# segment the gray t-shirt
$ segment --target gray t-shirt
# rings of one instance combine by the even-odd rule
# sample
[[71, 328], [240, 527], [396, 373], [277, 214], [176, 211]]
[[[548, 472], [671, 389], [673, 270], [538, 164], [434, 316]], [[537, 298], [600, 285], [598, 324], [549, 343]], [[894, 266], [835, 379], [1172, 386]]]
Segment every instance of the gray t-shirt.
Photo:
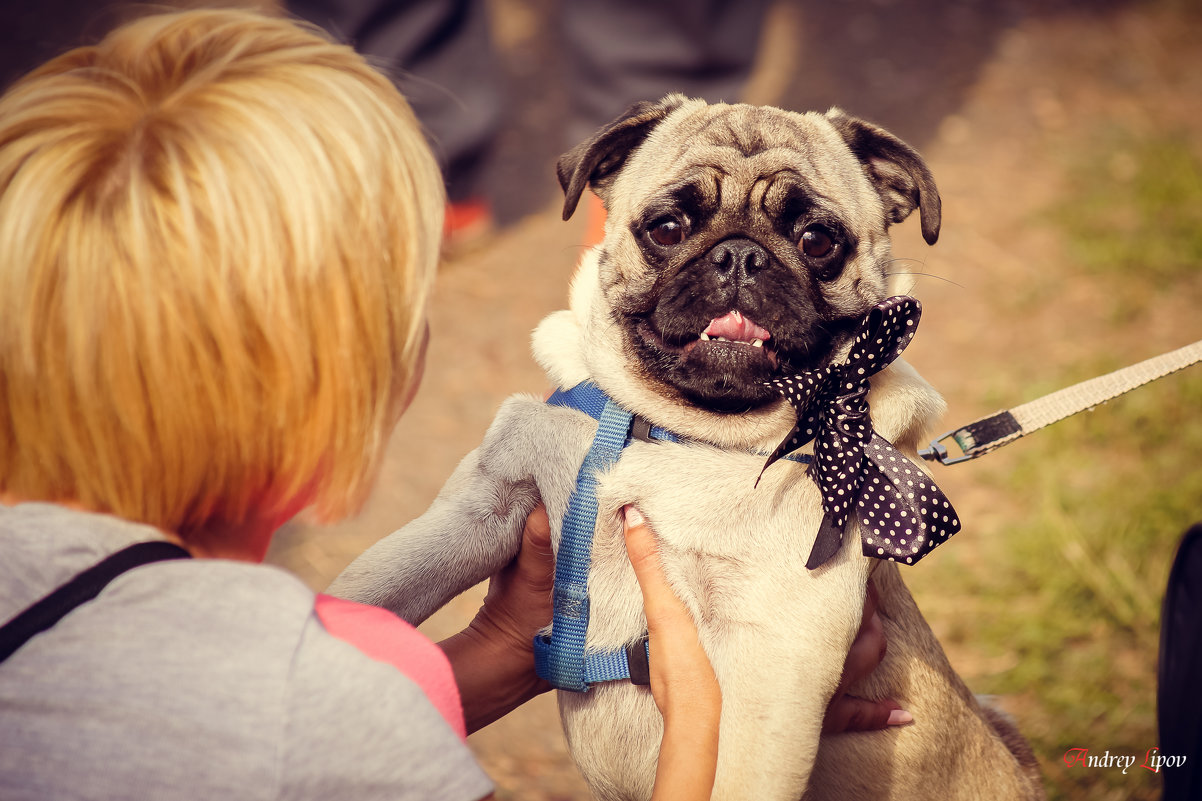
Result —
[[[414, 683], [392, 666], [368, 658], [355, 647], [327, 633], [314, 613], [314, 594], [288, 572], [268, 566], [208, 559], [161, 562], [139, 567], [116, 578], [96, 599], [78, 608], [0, 664], [0, 797], [3, 801], [93, 799], [390, 799], [480, 799], [493, 789], [466, 746]], [[106, 516], [82, 513], [47, 504], [0, 505], [0, 624], [85, 569], [133, 542], [159, 538], [156, 530]]]

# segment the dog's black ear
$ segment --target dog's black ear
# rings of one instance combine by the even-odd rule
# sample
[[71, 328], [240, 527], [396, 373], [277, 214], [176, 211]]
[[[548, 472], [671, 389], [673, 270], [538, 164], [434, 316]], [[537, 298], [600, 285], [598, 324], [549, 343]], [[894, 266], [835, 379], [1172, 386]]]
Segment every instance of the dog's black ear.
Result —
[[590, 186], [606, 202], [606, 189], [630, 152], [638, 146], [660, 122], [685, 101], [683, 95], [670, 95], [658, 102], [641, 101], [632, 105], [619, 117], [599, 130], [590, 138], [559, 158], [557, 165], [557, 174], [565, 195], [563, 219], [568, 220], [573, 214], [586, 187]]
[[926, 242], [933, 245], [937, 241], [941, 223], [941, 201], [932, 174], [919, 154], [904, 142], [881, 128], [848, 115], [836, 108], [829, 111], [827, 117], [855, 155], [865, 166], [867, 173], [885, 204], [887, 217], [891, 223], [901, 222], [916, 208], [920, 209], [921, 232]]

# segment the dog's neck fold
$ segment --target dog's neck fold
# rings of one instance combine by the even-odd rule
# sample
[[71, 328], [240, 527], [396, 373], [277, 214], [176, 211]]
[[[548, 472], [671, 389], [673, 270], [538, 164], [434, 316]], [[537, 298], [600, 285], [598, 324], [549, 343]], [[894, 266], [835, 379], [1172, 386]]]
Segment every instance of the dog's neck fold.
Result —
[[[752, 411], [736, 414], [711, 412], [657, 392], [650, 383], [631, 371], [638, 369], [623, 358], [622, 332], [604, 304], [599, 277], [600, 247], [585, 254], [572, 283], [569, 309], [552, 313], [540, 323], [533, 335], [534, 356], [554, 384], [565, 389], [591, 379], [622, 407], [684, 437], [731, 449], [771, 451], [797, 421], [793, 408], [782, 400]], [[911, 454], [943, 413], [945, 404], [936, 391], [901, 358], [873, 378], [869, 398], [875, 430], [904, 452]]]

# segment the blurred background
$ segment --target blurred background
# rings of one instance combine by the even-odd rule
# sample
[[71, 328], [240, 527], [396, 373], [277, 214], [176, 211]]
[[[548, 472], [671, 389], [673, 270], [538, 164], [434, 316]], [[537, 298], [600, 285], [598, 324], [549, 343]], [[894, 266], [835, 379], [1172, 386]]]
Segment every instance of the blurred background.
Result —
[[[918, 278], [914, 292], [926, 305], [922, 329], [906, 357], [948, 398], [947, 428], [1202, 338], [1202, 4], [1192, 0], [844, 0], [779, 0], [768, 4], [737, 99], [801, 110], [841, 107], [897, 133], [924, 154], [942, 191], [944, 216], [939, 244], [928, 249], [911, 220], [895, 228], [895, 257]], [[1184, 530], [1202, 517], [1202, 368], [1196, 367], [1034, 435], [980, 461], [934, 471], [966, 523], [961, 534], [905, 576], [954, 665], [976, 693], [996, 695], [1030, 739], [1054, 799], [1154, 799], [1161, 779], [1149, 771], [1067, 767], [1061, 757], [1071, 748], [1140, 756], [1157, 744], [1155, 696], [1160, 604], [1174, 547]], [[478, 443], [502, 399], [514, 392], [540, 393], [550, 388], [529, 355], [529, 332], [544, 315], [565, 305], [567, 286], [587, 235], [587, 212], [563, 223], [554, 160], [579, 137], [577, 52], [562, 20], [568, 0], [488, 0], [481, 21], [494, 49], [488, 95], [494, 117], [487, 147], [479, 147], [465, 196], [486, 218], [443, 262], [431, 312], [432, 338], [424, 386], [396, 432], [379, 486], [359, 518], [327, 528], [296, 521], [280, 533], [269, 557], [320, 589], [364, 548], [422, 512], [461, 457]], [[553, 698], [546, 696], [470, 738], [503, 799], [585, 799], [589, 796], [564, 749]], [[34, 6], [6, 1], [0, 13], [0, 82], [61, 49], [99, 37], [113, 22], [147, 7], [70, 0], [43, 0]], [[457, 631], [473, 616], [483, 592], [476, 587], [424, 625], [435, 639]], [[465, 110], [465, 96], [438, 89]]]

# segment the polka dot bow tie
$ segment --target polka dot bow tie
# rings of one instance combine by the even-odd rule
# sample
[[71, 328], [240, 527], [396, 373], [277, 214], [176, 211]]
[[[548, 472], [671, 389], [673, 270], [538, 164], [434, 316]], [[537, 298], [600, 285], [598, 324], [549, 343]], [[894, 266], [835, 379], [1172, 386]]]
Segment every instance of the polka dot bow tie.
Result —
[[814, 458], [808, 471], [822, 492], [824, 518], [806, 565], [810, 570], [820, 566], [838, 551], [847, 522], [853, 514], [859, 520], [864, 555], [912, 565], [961, 528], [949, 500], [919, 468], [873, 430], [868, 402], [869, 378], [895, 360], [913, 338], [922, 310], [915, 298], [899, 296], [885, 300], [870, 312], [857, 334], [846, 362], [768, 382], [796, 408], [799, 422], [765, 462], [764, 470], [786, 454], [814, 440]]

